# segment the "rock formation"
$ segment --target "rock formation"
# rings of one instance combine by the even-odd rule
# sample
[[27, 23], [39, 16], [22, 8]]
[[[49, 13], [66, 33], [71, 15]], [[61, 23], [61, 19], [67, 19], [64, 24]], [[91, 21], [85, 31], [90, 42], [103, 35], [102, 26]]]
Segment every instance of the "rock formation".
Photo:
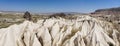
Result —
[[34, 23], [29, 21], [25, 21], [24, 23], [17, 25], [16, 24], [11, 26], [7, 28], [4, 28], [0, 29], [0, 46], [120, 46], [120, 34], [114, 27], [111, 23], [104, 21], [99, 20], [88, 16], [80, 16], [75, 19], [69, 20], [70, 19], [56, 18], [52, 18], [39, 20], [37, 23]]

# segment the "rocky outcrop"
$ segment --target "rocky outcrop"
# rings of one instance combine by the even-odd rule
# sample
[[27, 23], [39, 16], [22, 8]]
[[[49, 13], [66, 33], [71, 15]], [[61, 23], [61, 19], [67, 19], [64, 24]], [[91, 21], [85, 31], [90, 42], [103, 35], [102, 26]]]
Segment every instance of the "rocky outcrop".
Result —
[[33, 23], [33, 22], [26, 21], [23, 23], [19, 25], [13, 25], [7, 28], [4, 28], [0, 29], [0, 46], [120, 46], [120, 34], [114, 27], [111, 23], [104, 21], [99, 20], [88, 16], [80, 16], [75, 19], [69, 20], [71, 19], [55, 18], [43, 19], [38, 21], [37, 23]]

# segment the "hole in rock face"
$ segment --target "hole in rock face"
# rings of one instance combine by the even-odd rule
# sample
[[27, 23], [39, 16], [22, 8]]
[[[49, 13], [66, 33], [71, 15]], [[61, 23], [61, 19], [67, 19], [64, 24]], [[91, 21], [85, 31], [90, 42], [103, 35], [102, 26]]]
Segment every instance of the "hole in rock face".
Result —
[[108, 41], [109, 46], [113, 46], [113, 44], [109, 42]]
[[87, 45], [87, 41], [84, 37], [83, 39], [85, 44]]
[[120, 23], [120, 22], [118, 23], [119, 25]]
[[108, 36], [113, 39], [113, 36], [111, 35]]
[[112, 22], [112, 20], [109, 20], [109, 22]]

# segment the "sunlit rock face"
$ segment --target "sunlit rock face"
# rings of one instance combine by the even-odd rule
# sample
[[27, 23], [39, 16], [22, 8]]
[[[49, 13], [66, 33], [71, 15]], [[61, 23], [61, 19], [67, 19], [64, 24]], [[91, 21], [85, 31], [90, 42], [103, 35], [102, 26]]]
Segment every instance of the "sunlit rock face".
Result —
[[103, 21], [87, 16], [79, 16], [78, 18], [74, 19], [70, 19], [56, 18], [52, 18], [40, 20], [36, 23], [31, 22], [27, 21], [26, 21], [23, 23], [19, 25], [13, 25], [7, 28], [4, 28], [0, 29], [0, 46], [120, 46], [119, 43], [120, 45], [120, 33], [115, 29], [111, 23]]

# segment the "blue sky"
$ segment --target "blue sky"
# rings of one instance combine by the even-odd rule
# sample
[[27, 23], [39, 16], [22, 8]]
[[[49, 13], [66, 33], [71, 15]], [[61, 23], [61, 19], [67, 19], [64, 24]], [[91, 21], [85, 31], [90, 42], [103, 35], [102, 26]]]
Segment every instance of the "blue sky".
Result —
[[40, 13], [38, 12], [42, 13], [55, 12], [78, 12], [87, 13], [92, 12], [97, 9], [107, 8], [116, 7], [120, 7], [120, 0], [0, 0], [0, 10], [9, 11], [25, 11], [36, 12]]

